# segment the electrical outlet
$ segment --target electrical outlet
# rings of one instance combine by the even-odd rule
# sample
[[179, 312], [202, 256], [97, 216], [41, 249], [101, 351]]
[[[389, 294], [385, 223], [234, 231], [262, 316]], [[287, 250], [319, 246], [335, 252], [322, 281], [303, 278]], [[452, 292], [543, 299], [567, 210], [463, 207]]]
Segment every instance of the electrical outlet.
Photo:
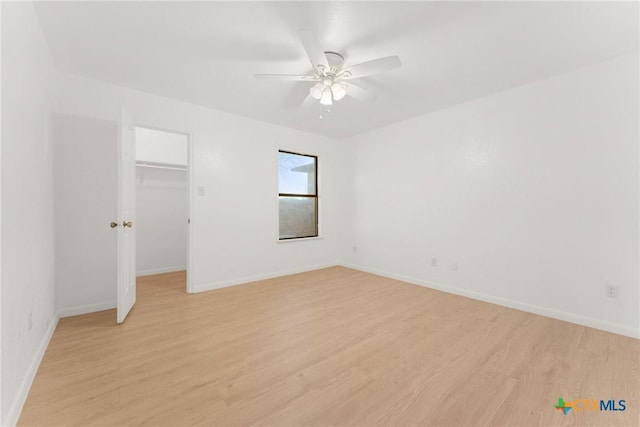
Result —
[[358, 251], [358, 250], [357, 246], [353, 246], [353, 253], [357, 253]]
[[28, 315], [27, 322], [27, 330], [31, 330], [32, 328], [32, 314], [31, 311]]
[[198, 186], [197, 188], [198, 196], [200, 197], [204, 197], [206, 194], [206, 187], [204, 186]]
[[451, 264], [451, 270], [453, 271], [457, 271], [458, 269], [458, 262], [456, 261]]
[[431, 260], [431, 265], [432, 267], [436, 267], [437, 265], [437, 257], [432, 257]]
[[606, 296], [612, 298], [617, 298], [618, 294], [618, 287], [614, 285], [610, 284], [606, 284], [605, 287]]

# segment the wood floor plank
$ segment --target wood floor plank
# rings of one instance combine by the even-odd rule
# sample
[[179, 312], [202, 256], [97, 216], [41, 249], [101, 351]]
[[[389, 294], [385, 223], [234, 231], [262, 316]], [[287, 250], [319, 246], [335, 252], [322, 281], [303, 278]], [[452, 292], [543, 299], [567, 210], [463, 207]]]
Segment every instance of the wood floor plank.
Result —
[[[196, 294], [185, 294], [185, 272], [175, 272], [138, 278], [138, 302], [123, 325], [115, 325], [115, 310], [61, 319], [41, 364], [20, 419], [20, 426], [80, 425], [111, 426], [138, 425], [160, 426], [265, 425], [282, 426], [371, 425], [490, 426], [555, 426], [576, 425], [637, 426], [640, 415], [640, 341], [340, 267], [335, 267]], [[558, 399], [625, 399], [628, 405], [625, 412], [573, 411], [565, 415], [553, 408]]]

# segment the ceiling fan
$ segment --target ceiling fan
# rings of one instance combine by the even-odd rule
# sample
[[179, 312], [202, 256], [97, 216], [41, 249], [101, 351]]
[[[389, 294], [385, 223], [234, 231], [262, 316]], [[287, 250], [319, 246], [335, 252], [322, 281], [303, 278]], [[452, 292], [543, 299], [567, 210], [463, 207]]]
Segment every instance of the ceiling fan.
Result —
[[344, 67], [344, 57], [338, 53], [324, 50], [318, 38], [312, 31], [300, 30], [299, 34], [304, 48], [313, 67], [311, 75], [263, 74], [256, 74], [255, 77], [259, 79], [285, 80], [307, 82], [317, 82], [314, 86], [310, 88], [308, 97], [318, 100], [323, 106], [329, 106], [342, 99], [347, 95], [360, 100], [370, 100], [374, 98], [373, 94], [352, 83], [352, 80], [373, 75], [392, 70], [401, 66], [400, 58], [396, 56], [383, 57], [347, 67]]

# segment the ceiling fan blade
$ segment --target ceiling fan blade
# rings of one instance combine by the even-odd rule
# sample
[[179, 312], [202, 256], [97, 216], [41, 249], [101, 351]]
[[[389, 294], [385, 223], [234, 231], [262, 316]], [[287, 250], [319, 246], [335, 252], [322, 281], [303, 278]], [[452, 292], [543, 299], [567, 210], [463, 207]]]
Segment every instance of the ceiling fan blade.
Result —
[[299, 81], [319, 81], [319, 79], [314, 76], [297, 75], [275, 74], [256, 74], [253, 76], [257, 79], [272, 80], [278, 80]]
[[313, 67], [316, 68], [319, 66], [323, 66], [327, 70], [330, 68], [323, 48], [317, 36], [312, 31], [306, 30], [299, 30], [299, 34], [303, 45]]
[[391, 56], [377, 59], [354, 65], [345, 69], [345, 71], [351, 72], [349, 76], [343, 78], [354, 79], [364, 77], [392, 70], [401, 66], [401, 62], [399, 56]]
[[370, 102], [377, 98], [374, 94], [350, 82], [346, 86], [346, 94], [360, 101]]

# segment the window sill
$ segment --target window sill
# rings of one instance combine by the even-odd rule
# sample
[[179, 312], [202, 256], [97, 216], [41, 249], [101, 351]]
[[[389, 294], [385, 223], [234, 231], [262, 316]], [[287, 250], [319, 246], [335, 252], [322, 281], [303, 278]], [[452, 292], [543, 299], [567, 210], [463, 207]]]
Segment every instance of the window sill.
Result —
[[322, 236], [319, 236], [315, 237], [308, 237], [296, 238], [281, 240], [277, 239], [276, 243], [287, 243], [304, 241], [315, 240], [322, 240], [323, 238]]

